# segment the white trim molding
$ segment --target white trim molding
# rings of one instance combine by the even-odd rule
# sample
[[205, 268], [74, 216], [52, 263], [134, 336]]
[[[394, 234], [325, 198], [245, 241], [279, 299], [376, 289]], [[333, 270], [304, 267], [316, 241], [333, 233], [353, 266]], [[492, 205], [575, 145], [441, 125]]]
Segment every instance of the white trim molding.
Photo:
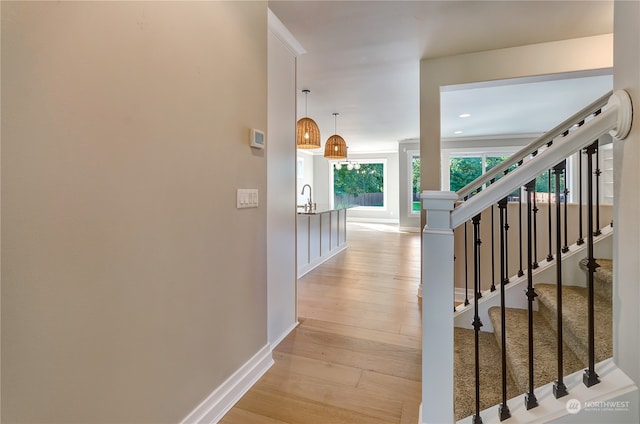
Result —
[[301, 278], [308, 273], [326, 261], [339, 253], [343, 251], [348, 247], [346, 242], [341, 245], [332, 249], [325, 255], [319, 257], [306, 264], [300, 265], [297, 278]]
[[199, 405], [182, 420], [180, 424], [214, 424], [218, 422], [274, 363], [271, 348], [269, 344], [263, 347], [248, 361], [235, 372], [223, 383], [216, 389]]
[[271, 349], [274, 350], [291, 332], [299, 325], [299, 321], [296, 321], [287, 329], [272, 343], [271, 344]]
[[306, 53], [305, 49], [272, 11], [268, 8], [268, 28], [292, 53], [296, 57]]

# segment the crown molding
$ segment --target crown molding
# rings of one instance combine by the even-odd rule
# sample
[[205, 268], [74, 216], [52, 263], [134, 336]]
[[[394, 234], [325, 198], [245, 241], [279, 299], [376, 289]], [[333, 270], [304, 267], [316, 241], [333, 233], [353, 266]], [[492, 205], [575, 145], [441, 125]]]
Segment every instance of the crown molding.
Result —
[[307, 52], [304, 48], [291, 33], [286, 27], [272, 11], [268, 8], [268, 28], [296, 57]]

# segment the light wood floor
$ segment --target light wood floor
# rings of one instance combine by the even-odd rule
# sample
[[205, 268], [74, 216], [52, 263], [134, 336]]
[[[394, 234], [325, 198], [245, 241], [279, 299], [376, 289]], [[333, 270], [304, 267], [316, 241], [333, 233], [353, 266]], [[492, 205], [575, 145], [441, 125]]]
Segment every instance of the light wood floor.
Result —
[[277, 346], [273, 353], [275, 364], [222, 420], [221, 424], [274, 424], [281, 423], [322, 424], [348, 424], [417, 423], [421, 392], [421, 309], [417, 294], [420, 272], [420, 233], [400, 233], [393, 226], [349, 223], [348, 228], [348, 248], [300, 279], [298, 283], [298, 310], [300, 325]]

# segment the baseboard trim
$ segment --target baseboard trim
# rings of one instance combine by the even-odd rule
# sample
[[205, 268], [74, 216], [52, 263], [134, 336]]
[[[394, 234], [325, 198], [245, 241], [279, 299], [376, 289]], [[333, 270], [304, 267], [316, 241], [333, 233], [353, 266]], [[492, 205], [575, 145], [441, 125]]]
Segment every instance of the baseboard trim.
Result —
[[412, 227], [400, 226], [399, 229], [399, 231], [404, 232], [414, 233], [418, 233], [420, 232], [420, 228], [418, 227]]
[[[460, 288], [456, 287], [455, 289], [454, 287], [454, 300], [457, 302], [464, 302], [468, 294], [468, 293], [464, 288]], [[471, 297], [473, 296], [472, 294]]]
[[326, 254], [315, 259], [309, 263], [299, 267], [297, 277], [298, 279], [302, 277], [326, 261], [347, 248], [347, 242], [345, 242], [337, 247], [336, 247], [331, 250]]
[[274, 350], [284, 339], [287, 336], [299, 325], [299, 321], [296, 321], [286, 330], [272, 343], [269, 345], [271, 346], [271, 350]]
[[370, 223], [391, 224], [398, 224], [399, 220], [395, 218], [373, 218], [355, 217], [351, 217], [347, 216], [347, 222], [351, 222], [356, 223], [360, 222], [363, 223]]
[[221, 385], [216, 389], [199, 405], [182, 420], [180, 424], [214, 424], [218, 422], [274, 363], [271, 348], [269, 344], [263, 347], [248, 361], [235, 372]]

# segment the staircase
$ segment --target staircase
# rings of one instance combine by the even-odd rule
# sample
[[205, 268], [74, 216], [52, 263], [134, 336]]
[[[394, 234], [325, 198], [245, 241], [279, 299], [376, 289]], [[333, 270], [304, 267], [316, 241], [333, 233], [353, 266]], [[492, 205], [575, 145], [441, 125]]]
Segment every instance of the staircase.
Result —
[[[534, 378], [537, 387], [557, 380], [557, 320], [556, 284], [539, 283], [534, 286], [538, 295], [538, 311], [534, 313]], [[579, 286], [563, 285], [563, 298], [564, 374], [570, 374], [586, 368], [588, 364], [587, 339], [587, 289]], [[528, 351], [527, 336], [528, 322], [526, 309], [506, 308], [507, 365], [509, 374], [508, 388], [509, 399], [528, 391]], [[611, 301], [612, 261], [607, 259], [597, 259], [599, 266], [595, 274], [594, 303], [596, 321], [595, 336], [598, 341], [596, 345], [596, 363], [612, 356], [612, 305]], [[473, 392], [474, 387], [473, 362], [473, 330], [455, 328], [455, 415], [457, 421], [474, 413]], [[485, 371], [481, 377], [482, 409], [487, 408], [500, 402], [501, 395], [500, 386], [494, 383], [500, 380], [499, 363], [500, 359], [501, 323], [500, 307], [493, 307], [488, 310], [495, 333], [482, 333], [480, 354], [487, 366], [482, 367]]]
[[[456, 193], [439, 191], [424, 191], [421, 196], [426, 215], [422, 247], [423, 369], [422, 423], [439, 423], [462, 419], [466, 423], [499, 422], [512, 419], [516, 422], [583, 422], [587, 418], [637, 422], [638, 409], [629, 408], [617, 415], [589, 415], [590, 410], [581, 410], [580, 405], [596, 402], [628, 400], [637, 395], [638, 387], [612, 362], [612, 339], [611, 262], [597, 258], [608, 257], [596, 252], [596, 236], [600, 236], [599, 153], [604, 135], [609, 134], [616, 140], [624, 140], [630, 128], [632, 109], [628, 93], [619, 91], [595, 101]], [[470, 241], [462, 247], [465, 267], [464, 305], [451, 312], [455, 284], [454, 261], [456, 253], [454, 229], [471, 229]], [[537, 178], [545, 173], [548, 178], [548, 187], [543, 192], [549, 206], [545, 222], [539, 221]], [[569, 219], [567, 194], [577, 197], [578, 220]], [[537, 241], [543, 232], [548, 231], [548, 254], [544, 266], [540, 262], [543, 248]], [[491, 270], [491, 290], [485, 297], [482, 285], [486, 279], [487, 269]], [[569, 269], [580, 275], [579, 266], [586, 267], [585, 278], [565, 275]], [[567, 246], [571, 230], [579, 234], [574, 246]], [[541, 268], [552, 262], [555, 275], [551, 276]], [[518, 209], [517, 220], [509, 210], [515, 201]], [[518, 277], [512, 277], [514, 265], [519, 260]], [[556, 316], [561, 313], [561, 328], [557, 328]], [[584, 265], [574, 259], [587, 257]], [[569, 409], [567, 399], [573, 402]]]

